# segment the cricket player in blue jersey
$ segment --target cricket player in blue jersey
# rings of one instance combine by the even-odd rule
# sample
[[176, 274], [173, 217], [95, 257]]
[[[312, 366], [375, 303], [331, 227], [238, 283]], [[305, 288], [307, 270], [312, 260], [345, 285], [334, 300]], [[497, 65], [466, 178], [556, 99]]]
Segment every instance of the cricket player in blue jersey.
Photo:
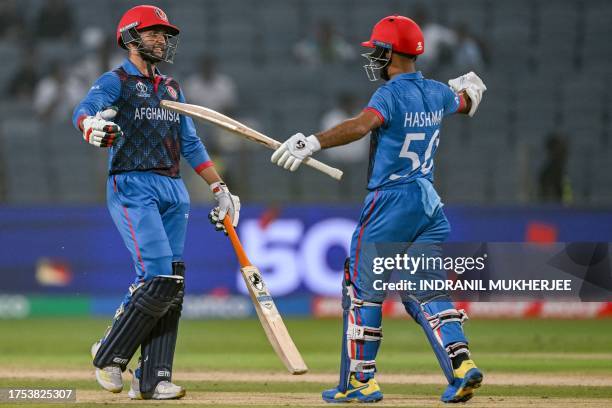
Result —
[[160, 105], [161, 100], [186, 101], [181, 88], [173, 78], [161, 74], [156, 66], [160, 62], [173, 62], [180, 29], [170, 23], [165, 13], [158, 7], [143, 5], [128, 10], [117, 25], [117, 44], [128, 51], [128, 56], [119, 67], [102, 75], [74, 111], [73, 122], [88, 143], [109, 150], [109, 175], [107, 183], [107, 205], [113, 220], [132, 256], [136, 277], [104, 338], [92, 346], [92, 355], [98, 383], [106, 390], [117, 393], [123, 389], [122, 373], [140, 346], [141, 357], [128, 394], [131, 399], [175, 399], [185, 396], [185, 389], [171, 382], [173, 361], [179, 321], [183, 304], [185, 266], [182, 259], [189, 208], [189, 197], [179, 172], [179, 160], [182, 155], [209, 186], [217, 202], [210, 217], [217, 230], [224, 229], [221, 222], [227, 214], [236, 226], [239, 218], [240, 202], [237, 196], [232, 195], [217, 173], [200, 139], [190, 118], [163, 109]]
[[[371, 266], [360, 260], [366, 244], [399, 242], [439, 244], [447, 238], [450, 228], [439, 197], [433, 186], [434, 158], [439, 142], [441, 118], [457, 112], [474, 116], [486, 87], [480, 78], [472, 72], [449, 81], [450, 86], [425, 78], [415, 68], [416, 57], [425, 51], [423, 35], [418, 25], [409, 18], [395, 15], [383, 18], [374, 26], [370, 40], [361, 44], [374, 50], [364, 56], [369, 60], [365, 67], [369, 80], [383, 79], [388, 81], [374, 93], [368, 105], [359, 115], [323, 132], [306, 137], [301, 132], [291, 137], [272, 154], [272, 162], [294, 172], [304, 159], [321, 149], [346, 144], [359, 139], [372, 131], [368, 191], [358, 225], [352, 237], [350, 256], [346, 262], [343, 289], [343, 328], [340, 379], [338, 387], [322, 392], [323, 399], [328, 402], [375, 402], [383, 399], [383, 395], [374, 377], [376, 366], [375, 360], [382, 336], [382, 304], [386, 292], [374, 289], [374, 279], [389, 279], [389, 275], [375, 275]], [[425, 291], [401, 294], [405, 309], [423, 329], [449, 383], [441, 398], [445, 402], [463, 402], [469, 400], [482, 381], [483, 374], [472, 361], [462, 324], [467, 317], [463, 310], [457, 310], [446, 293]]]

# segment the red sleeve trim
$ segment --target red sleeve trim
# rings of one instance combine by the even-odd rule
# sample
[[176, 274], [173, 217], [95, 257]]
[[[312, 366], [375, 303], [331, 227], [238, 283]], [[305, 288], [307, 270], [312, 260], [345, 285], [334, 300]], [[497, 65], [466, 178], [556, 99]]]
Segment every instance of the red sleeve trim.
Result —
[[381, 113], [375, 108], [371, 107], [367, 107], [363, 110], [366, 111], [370, 111], [376, 114], [383, 124], [385, 123], [385, 119]]
[[78, 117], [77, 122], [78, 127], [82, 132], [83, 130], [83, 124], [82, 126], [83, 120], [88, 116], [84, 114], [82, 114], [82, 115]]
[[467, 102], [463, 94], [457, 94], [457, 95], [459, 99], [459, 106], [456, 111], [456, 112], [463, 113], [467, 106]]
[[205, 169], [213, 166], [215, 164], [210, 160], [205, 162], [204, 162], [194, 168], [195, 172], [199, 174], [201, 171]]

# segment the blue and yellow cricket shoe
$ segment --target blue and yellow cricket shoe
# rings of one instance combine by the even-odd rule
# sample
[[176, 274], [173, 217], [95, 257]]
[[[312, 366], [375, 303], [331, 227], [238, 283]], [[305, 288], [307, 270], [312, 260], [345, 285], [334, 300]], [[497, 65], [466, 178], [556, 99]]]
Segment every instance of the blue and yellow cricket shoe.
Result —
[[348, 389], [344, 392], [340, 391], [338, 387], [323, 391], [322, 396], [323, 400], [329, 403], [365, 402], [363, 403], [373, 402], [377, 402], [383, 399], [383, 395], [377, 382], [373, 377], [366, 382], [361, 382], [357, 380], [353, 374], [351, 374]]
[[441, 397], [441, 401], [448, 403], [452, 403], [465, 402], [472, 398], [475, 389], [480, 387], [483, 379], [483, 374], [476, 366], [472, 360], [465, 360], [458, 369], [454, 370], [455, 379], [452, 384], [449, 385]]

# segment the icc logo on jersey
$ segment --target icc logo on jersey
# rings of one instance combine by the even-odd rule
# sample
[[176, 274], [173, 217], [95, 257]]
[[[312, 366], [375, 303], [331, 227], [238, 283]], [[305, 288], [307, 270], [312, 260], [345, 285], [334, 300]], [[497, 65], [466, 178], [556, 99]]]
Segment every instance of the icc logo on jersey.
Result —
[[137, 94], [135, 94], [139, 97], [141, 97], [146, 98], [150, 96], [147, 86], [143, 83], [139, 81], [136, 85]]

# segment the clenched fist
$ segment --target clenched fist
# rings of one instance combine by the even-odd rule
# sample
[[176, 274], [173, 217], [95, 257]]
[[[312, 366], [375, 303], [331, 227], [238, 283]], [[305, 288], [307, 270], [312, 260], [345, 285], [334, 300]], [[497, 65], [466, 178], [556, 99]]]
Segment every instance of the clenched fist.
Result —
[[227, 233], [223, 224], [223, 221], [226, 216], [229, 216], [235, 228], [238, 224], [241, 205], [239, 197], [230, 193], [225, 183], [221, 182], [216, 182], [210, 185], [210, 187], [218, 205], [209, 213], [209, 219], [217, 231], [223, 231]]
[[448, 83], [450, 87], [454, 92], [458, 93], [462, 91], [465, 91], [469, 97], [471, 102], [471, 108], [468, 114], [471, 118], [474, 115], [481, 101], [483, 94], [487, 89], [484, 83], [478, 75], [470, 71], [470, 72], [459, 77], [449, 80]]

